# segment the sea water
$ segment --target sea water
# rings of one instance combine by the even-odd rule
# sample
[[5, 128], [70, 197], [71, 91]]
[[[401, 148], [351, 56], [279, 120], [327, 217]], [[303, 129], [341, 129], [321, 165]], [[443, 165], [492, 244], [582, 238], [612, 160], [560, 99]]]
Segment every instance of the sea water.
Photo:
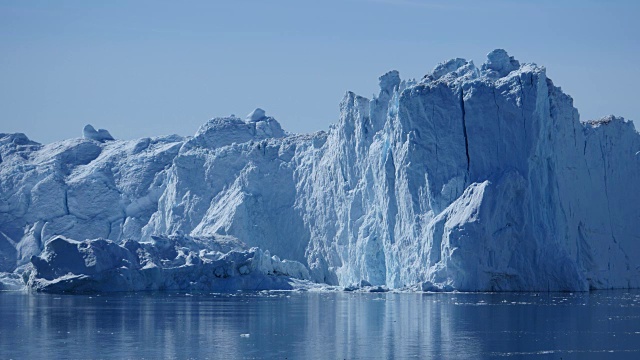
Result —
[[455, 358], [466, 359], [499, 358], [547, 358], [558, 359], [587, 358], [640, 359], [640, 291], [598, 291], [590, 293], [452, 293], [443, 294], [415, 293], [349, 293], [271, 292], [222, 294], [196, 293], [57, 295], [10, 292], [0, 293], [0, 358], [157, 359], [356, 359]]

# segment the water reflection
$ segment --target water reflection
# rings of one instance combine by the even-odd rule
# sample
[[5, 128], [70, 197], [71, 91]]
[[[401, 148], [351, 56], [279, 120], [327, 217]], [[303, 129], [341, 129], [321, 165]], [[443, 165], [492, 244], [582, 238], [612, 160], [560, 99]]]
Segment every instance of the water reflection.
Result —
[[305, 293], [237, 294], [155, 294], [68, 296], [38, 294], [0, 293], [0, 358], [222, 358], [227, 359], [246, 358], [364, 359], [377, 358], [474, 358], [545, 356], [553, 358], [638, 358], [640, 351], [640, 292], [617, 291], [586, 294], [403, 294]]

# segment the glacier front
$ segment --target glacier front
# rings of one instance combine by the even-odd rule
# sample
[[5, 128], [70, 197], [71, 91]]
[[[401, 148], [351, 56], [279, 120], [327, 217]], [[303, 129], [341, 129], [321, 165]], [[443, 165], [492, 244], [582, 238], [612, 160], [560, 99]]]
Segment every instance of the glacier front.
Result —
[[380, 93], [371, 100], [348, 92], [340, 104], [340, 120], [326, 132], [302, 135], [288, 133], [262, 109], [257, 109], [243, 120], [234, 116], [209, 120], [192, 137], [168, 136], [127, 141], [115, 140], [106, 130], [84, 127], [85, 137], [42, 145], [21, 134], [0, 134], [0, 272], [0, 284], [10, 290], [25, 285], [41, 291], [116, 291], [120, 290], [292, 288], [291, 281], [307, 281], [348, 287], [354, 284], [432, 290], [491, 291], [583, 291], [595, 289], [640, 288], [640, 137], [632, 122], [613, 116], [582, 123], [571, 99], [546, 76], [545, 67], [521, 63], [502, 50], [493, 50], [482, 67], [458, 57], [440, 64], [422, 79], [403, 81], [395, 70], [380, 77]]

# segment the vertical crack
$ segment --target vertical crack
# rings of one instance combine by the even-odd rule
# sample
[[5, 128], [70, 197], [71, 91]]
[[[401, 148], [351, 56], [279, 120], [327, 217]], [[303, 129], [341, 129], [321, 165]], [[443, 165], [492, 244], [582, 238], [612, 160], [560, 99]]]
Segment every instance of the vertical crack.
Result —
[[496, 107], [496, 120], [498, 131], [498, 138], [496, 142], [496, 153], [499, 159], [500, 157], [501, 159], [500, 152], [500, 146], [499, 144], [502, 138], [501, 132], [500, 113], [500, 108], [497, 102], [496, 96], [495, 87], [492, 88], [494, 103]]
[[614, 227], [613, 217], [611, 211], [611, 207], [610, 200], [608, 192], [607, 167], [608, 169], [605, 153], [605, 147], [602, 142], [602, 137], [604, 137], [604, 133], [599, 140], [603, 165], [604, 189], [607, 205], [607, 212], [608, 210], [610, 228], [612, 241], [618, 247], [620, 251], [625, 257], [626, 262], [627, 270], [629, 270], [629, 257], [621, 245], [617, 240], [615, 236]]
[[462, 118], [463, 132], [465, 143], [465, 148], [467, 163], [467, 174], [469, 177], [470, 161], [468, 139], [468, 137], [466, 123], [466, 115], [464, 103], [464, 91], [461, 87], [461, 95], [460, 100], [461, 104]]
[[66, 188], [64, 192], [64, 197], [63, 199], [64, 203], [63, 203], [66, 216], [70, 214], [68, 203], [68, 191]]
[[607, 169], [607, 164], [606, 160], [604, 147], [602, 143], [602, 139], [599, 139], [603, 169], [604, 191], [606, 199], [607, 205], [607, 210], [609, 217], [609, 221], [611, 233], [614, 243], [616, 241], [613, 230], [613, 222], [611, 213], [611, 209], [609, 197], [608, 192]]

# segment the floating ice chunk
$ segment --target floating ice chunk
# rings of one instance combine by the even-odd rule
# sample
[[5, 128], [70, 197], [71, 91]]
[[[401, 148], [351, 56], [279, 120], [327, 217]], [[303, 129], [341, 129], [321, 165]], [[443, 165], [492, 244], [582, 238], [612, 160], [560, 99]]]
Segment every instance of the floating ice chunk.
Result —
[[429, 281], [425, 281], [420, 284], [421, 291], [426, 292], [435, 292], [440, 290], [440, 288], [435, 285], [431, 282]]

